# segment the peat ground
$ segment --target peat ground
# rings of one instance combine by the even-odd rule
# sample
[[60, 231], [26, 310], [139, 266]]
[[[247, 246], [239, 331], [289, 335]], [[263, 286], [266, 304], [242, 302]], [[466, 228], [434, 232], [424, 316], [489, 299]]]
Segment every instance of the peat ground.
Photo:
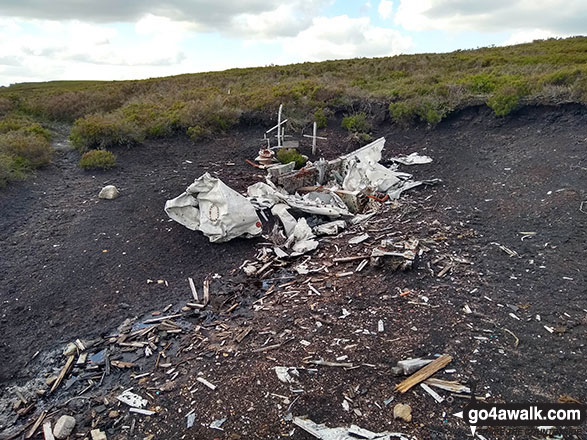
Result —
[[[409, 192], [363, 227], [373, 235], [388, 227], [401, 236], [420, 238], [429, 244], [416, 269], [406, 273], [371, 267], [353, 276], [334, 279], [322, 273], [311, 283], [323, 295], [316, 297], [304, 287], [297, 296], [279, 290], [258, 311], [244, 310], [223, 318], [226, 328], [204, 330], [210, 345], [186, 354], [174, 384], [153, 395], [152, 405], [161, 407], [159, 415], [132, 423], [130, 414], [97, 423], [113, 438], [244, 438], [312, 438], [288, 422], [288, 415], [309, 417], [332, 427], [353, 424], [376, 431], [401, 431], [424, 439], [465, 438], [469, 430], [453, 415], [466, 401], [438, 404], [418, 387], [402, 396], [392, 390], [399, 380], [390, 374], [390, 367], [403, 358], [447, 353], [453, 356], [454, 375], [439, 375], [476, 386], [477, 394], [499, 402], [555, 402], [562, 394], [586, 402], [587, 281], [585, 277], [587, 249], [587, 214], [579, 209], [587, 194], [587, 109], [575, 105], [556, 107], [528, 107], [506, 118], [494, 118], [486, 107], [469, 108], [454, 115], [434, 129], [417, 128], [403, 129], [384, 123], [373, 134], [387, 139], [384, 157], [416, 152], [432, 156], [433, 164], [402, 168], [420, 178], [441, 178], [442, 184]], [[162, 206], [206, 170], [240, 191], [264, 177], [243, 161], [255, 157], [262, 128], [240, 128], [218, 139], [194, 145], [185, 139], [153, 141], [135, 149], [117, 152], [119, 166], [111, 172], [87, 173], [75, 167], [80, 155], [66, 146], [59, 151], [54, 163], [29, 181], [17, 183], [0, 192], [0, 333], [0, 385], [3, 389], [24, 384], [43, 369], [44, 354], [72, 340], [107, 335], [125, 320], [189, 299], [186, 277], [201, 280], [216, 272], [252, 296], [262, 288], [234, 271], [244, 260], [252, 258], [263, 238], [211, 245], [205, 237], [167, 220]], [[350, 234], [321, 244], [311, 261], [330, 261], [334, 255], [354, 255], [363, 249], [346, 245]], [[327, 159], [355, 149], [335, 124], [325, 130], [329, 140], [321, 147]], [[303, 360], [320, 357], [332, 361], [344, 355], [361, 368], [308, 367]], [[294, 387], [278, 382], [273, 366], [298, 366], [303, 371]], [[216, 333], [252, 326], [250, 334], [239, 344], [221, 344]], [[392, 407], [398, 402], [411, 404], [414, 418], [410, 423], [393, 420]], [[488, 438], [532, 438], [536, 433], [501, 430], [480, 430]], [[89, 394], [95, 399], [70, 411], [90, 413], [116, 384]], [[113, 201], [98, 200], [97, 193], [104, 184], [116, 184], [122, 196]], [[213, 392], [202, 386], [193, 394], [194, 376], [200, 372], [219, 387]], [[149, 382], [136, 387], [158, 387], [166, 381], [165, 372], [156, 371]], [[437, 274], [450, 258], [474, 263], [456, 265], [440, 279]], [[284, 345], [266, 353], [254, 350], [270, 339]], [[585, 438], [587, 426], [567, 431], [564, 438]], [[196, 425], [186, 431], [185, 413], [196, 409]], [[225, 417], [224, 432], [207, 427], [213, 420]], [[354, 264], [335, 265], [330, 271], [354, 270]], [[165, 279], [168, 285], [147, 284], [146, 279]], [[384, 320], [385, 332], [377, 333], [377, 320]], [[80, 433], [91, 422], [87, 417], [80, 421]], [[519, 256], [509, 256], [498, 245], [514, 250]], [[181, 343], [184, 347], [195, 334], [188, 334]], [[382, 402], [393, 395], [395, 400], [387, 407]], [[350, 404], [349, 412], [341, 406], [345, 397]], [[339, 319], [344, 307], [351, 315]], [[465, 303], [473, 313], [464, 313]]]

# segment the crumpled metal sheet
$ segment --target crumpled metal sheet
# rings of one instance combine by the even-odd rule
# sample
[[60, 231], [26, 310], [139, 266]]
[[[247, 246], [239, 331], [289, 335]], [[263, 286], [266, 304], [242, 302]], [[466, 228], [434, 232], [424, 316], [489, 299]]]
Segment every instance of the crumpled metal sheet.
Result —
[[190, 185], [183, 194], [165, 203], [165, 211], [170, 218], [192, 230], [198, 230], [202, 232], [213, 242], [224, 242], [240, 236], [255, 236], [261, 233], [261, 223], [254, 207], [248, 199], [230, 188], [219, 179], [205, 173]]
[[323, 424], [318, 424], [309, 419], [305, 419], [298, 417], [294, 417], [293, 423], [315, 437], [322, 440], [355, 440], [359, 439], [378, 440], [389, 440], [393, 439], [408, 440], [414, 440], [416, 438], [407, 434], [399, 433], [386, 432], [376, 433], [352, 424], [349, 428], [340, 427], [336, 428], [330, 428]]

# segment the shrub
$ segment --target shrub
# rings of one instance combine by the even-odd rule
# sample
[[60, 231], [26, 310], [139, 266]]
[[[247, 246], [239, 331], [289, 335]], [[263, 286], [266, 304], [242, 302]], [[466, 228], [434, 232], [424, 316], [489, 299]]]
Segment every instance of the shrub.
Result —
[[12, 101], [8, 98], [0, 97], [0, 116], [3, 116], [7, 114], [12, 110], [14, 106]]
[[546, 75], [542, 82], [545, 84], [550, 84], [560, 86], [567, 86], [573, 84], [581, 74], [581, 70], [577, 69], [563, 69], [547, 75]]
[[473, 75], [465, 79], [464, 83], [465, 82], [470, 90], [474, 93], [480, 93], [485, 94], [493, 92], [497, 86], [497, 81], [495, 77], [491, 74], [481, 73], [482, 74]]
[[12, 156], [15, 162], [23, 169], [33, 169], [49, 164], [53, 156], [53, 151], [49, 142], [44, 137], [34, 134], [29, 134], [20, 132], [11, 132], [0, 136], [0, 153], [6, 154]]
[[277, 158], [282, 164], [286, 164], [291, 162], [295, 162], [295, 168], [298, 169], [303, 167], [307, 163], [307, 158], [301, 154], [295, 149], [281, 148], [277, 154]]
[[104, 170], [109, 169], [116, 166], [116, 160], [115, 156], [112, 152], [105, 150], [98, 149], [88, 151], [83, 154], [79, 163], [80, 167], [86, 170], [93, 170], [100, 169]]
[[366, 113], [357, 113], [357, 114], [346, 116], [342, 121], [341, 126], [345, 129], [351, 133], [369, 133], [372, 128], [371, 124], [367, 120]]
[[26, 172], [23, 167], [21, 163], [14, 157], [8, 154], [2, 153], [0, 151], [0, 188], [5, 187], [9, 182], [17, 180], [23, 180], [26, 176]]
[[35, 122], [21, 129], [20, 131], [26, 134], [30, 134], [38, 136], [43, 138], [47, 141], [50, 141], [52, 137], [51, 131], [43, 127], [38, 123]]
[[187, 129], [186, 134], [194, 141], [195, 141], [209, 137], [211, 133], [209, 129], [206, 129], [199, 125], [195, 125], [197, 126], [190, 127]]
[[314, 112], [314, 120], [315, 120], [317, 124], [317, 128], [321, 129], [326, 127], [327, 125], [327, 117], [324, 112], [325, 111], [321, 108], [320, 108]]
[[76, 120], [71, 131], [70, 138], [72, 145], [82, 152], [92, 148], [97, 148], [102, 149], [111, 147], [132, 146], [141, 142], [144, 138], [137, 126], [131, 123], [115, 114], [93, 114], [80, 119]]
[[527, 93], [527, 87], [523, 84], [511, 84], [503, 87], [494, 93], [489, 99], [487, 103], [497, 116], [503, 116], [507, 115], [513, 111], [518, 107], [520, 99]]
[[390, 103], [389, 108], [390, 115], [393, 121], [399, 123], [403, 124], [407, 124], [413, 121], [415, 117], [415, 111], [414, 107], [405, 102], [396, 102]]

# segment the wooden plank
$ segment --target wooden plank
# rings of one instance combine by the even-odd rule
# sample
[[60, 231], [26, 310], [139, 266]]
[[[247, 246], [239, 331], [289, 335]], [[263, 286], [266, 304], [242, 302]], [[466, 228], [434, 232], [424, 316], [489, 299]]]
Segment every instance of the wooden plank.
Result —
[[448, 365], [452, 361], [452, 357], [449, 355], [443, 355], [438, 358], [415, 373], [400, 383], [394, 388], [402, 393], [406, 392], [414, 386], [425, 380], [441, 369]]
[[193, 279], [190, 277], [188, 277], [188, 280], [189, 284], [193, 297], [196, 302], [199, 302], [199, 298]]
[[181, 312], [180, 314], [177, 314], [159, 317], [150, 319], [143, 321], [144, 324], [148, 324], [160, 322], [169, 319], [174, 319], [182, 316]]
[[203, 304], [206, 305], [209, 303], [209, 290], [210, 282], [209, 280], [205, 280], [203, 283], [203, 296], [204, 296], [203, 300]]
[[45, 418], [47, 414], [47, 411], [42, 411], [32, 427], [26, 434], [24, 438], [27, 439], [31, 438], [35, 433]]
[[62, 369], [57, 379], [50, 390], [50, 393], [52, 393], [58, 388], [65, 377], [69, 371], [75, 359], [75, 355], [71, 355]]

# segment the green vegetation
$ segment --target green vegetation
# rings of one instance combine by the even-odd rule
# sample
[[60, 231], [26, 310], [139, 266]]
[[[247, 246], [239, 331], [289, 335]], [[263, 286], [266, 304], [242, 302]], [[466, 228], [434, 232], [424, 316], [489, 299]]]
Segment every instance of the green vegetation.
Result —
[[366, 142], [371, 141], [372, 137], [370, 133], [372, 129], [371, 123], [367, 119], [367, 115], [362, 112], [356, 114], [347, 116], [342, 119], [341, 127], [347, 130], [355, 141], [362, 142]]
[[9, 117], [0, 120], [0, 187], [4, 187], [8, 182], [23, 179], [35, 169], [47, 165], [51, 161], [53, 153], [50, 143], [51, 132], [35, 122], [22, 118]]
[[366, 133], [370, 132], [372, 128], [371, 123], [367, 121], [367, 115], [361, 112], [356, 114], [344, 117], [341, 124], [342, 127], [351, 133]]
[[307, 162], [307, 158], [301, 154], [295, 149], [281, 148], [277, 154], [277, 158], [282, 164], [286, 164], [291, 162], [295, 162], [295, 168], [298, 169], [302, 168]]
[[314, 120], [317, 124], [317, 128], [320, 129], [326, 128], [327, 124], [327, 116], [324, 110], [325, 109], [320, 108], [314, 112]]
[[107, 148], [123, 146], [132, 146], [138, 144], [143, 140], [143, 136], [136, 124], [131, 121], [119, 118], [117, 114], [112, 113], [110, 114], [94, 114], [86, 116], [75, 121], [71, 130], [70, 138], [72, 145], [81, 152], [85, 152], [92, 148]]
[[[80, 150], [127, 147], [142, 143], [144, 139], [186, 135], [195, 141], [226, 131], [236, 124], [274, 123], [278, 105], [283, 102], [292, 129], [308, 127], [315, 119], [322, 128], [333, 115], [351, 115], [345, 124], [354, 137], [368, 137], [370, 131], [356, 126], [382, 117], [372, 109], [388, 108], [391, 121], [399, 124], [422, 123], [432, 127], [453, 111], [472, 105], [488, 105], [499, 116], [505, 116], [525, 104], [556, 104], [562, 102], [587, 103], [587, 36], [564, 39], [552, 39], [514, 46], [458, 51], [446, 54], [405, 55], [370, 59], [365, 58], [230, 70], [135, 81], [59, 81], [43, 83], [23, 83], [0, 89], [0, 136], [17, 133], [32, 142], [50, 137], [45, 128], [50, 121], [72, 122], [71, 141]], [[2, 148], [2, 169], [13, 167], [16, 156]], [[28, 169], [39, 161], [26, 159]]]
[[115, 156], [112, 152], [105, 150], [98, 149], [88, 151], [83, 154], [79, 163], [80, 167], [86, 170], [106, 170], [112, 168], [116, 165], [116, 160]]

